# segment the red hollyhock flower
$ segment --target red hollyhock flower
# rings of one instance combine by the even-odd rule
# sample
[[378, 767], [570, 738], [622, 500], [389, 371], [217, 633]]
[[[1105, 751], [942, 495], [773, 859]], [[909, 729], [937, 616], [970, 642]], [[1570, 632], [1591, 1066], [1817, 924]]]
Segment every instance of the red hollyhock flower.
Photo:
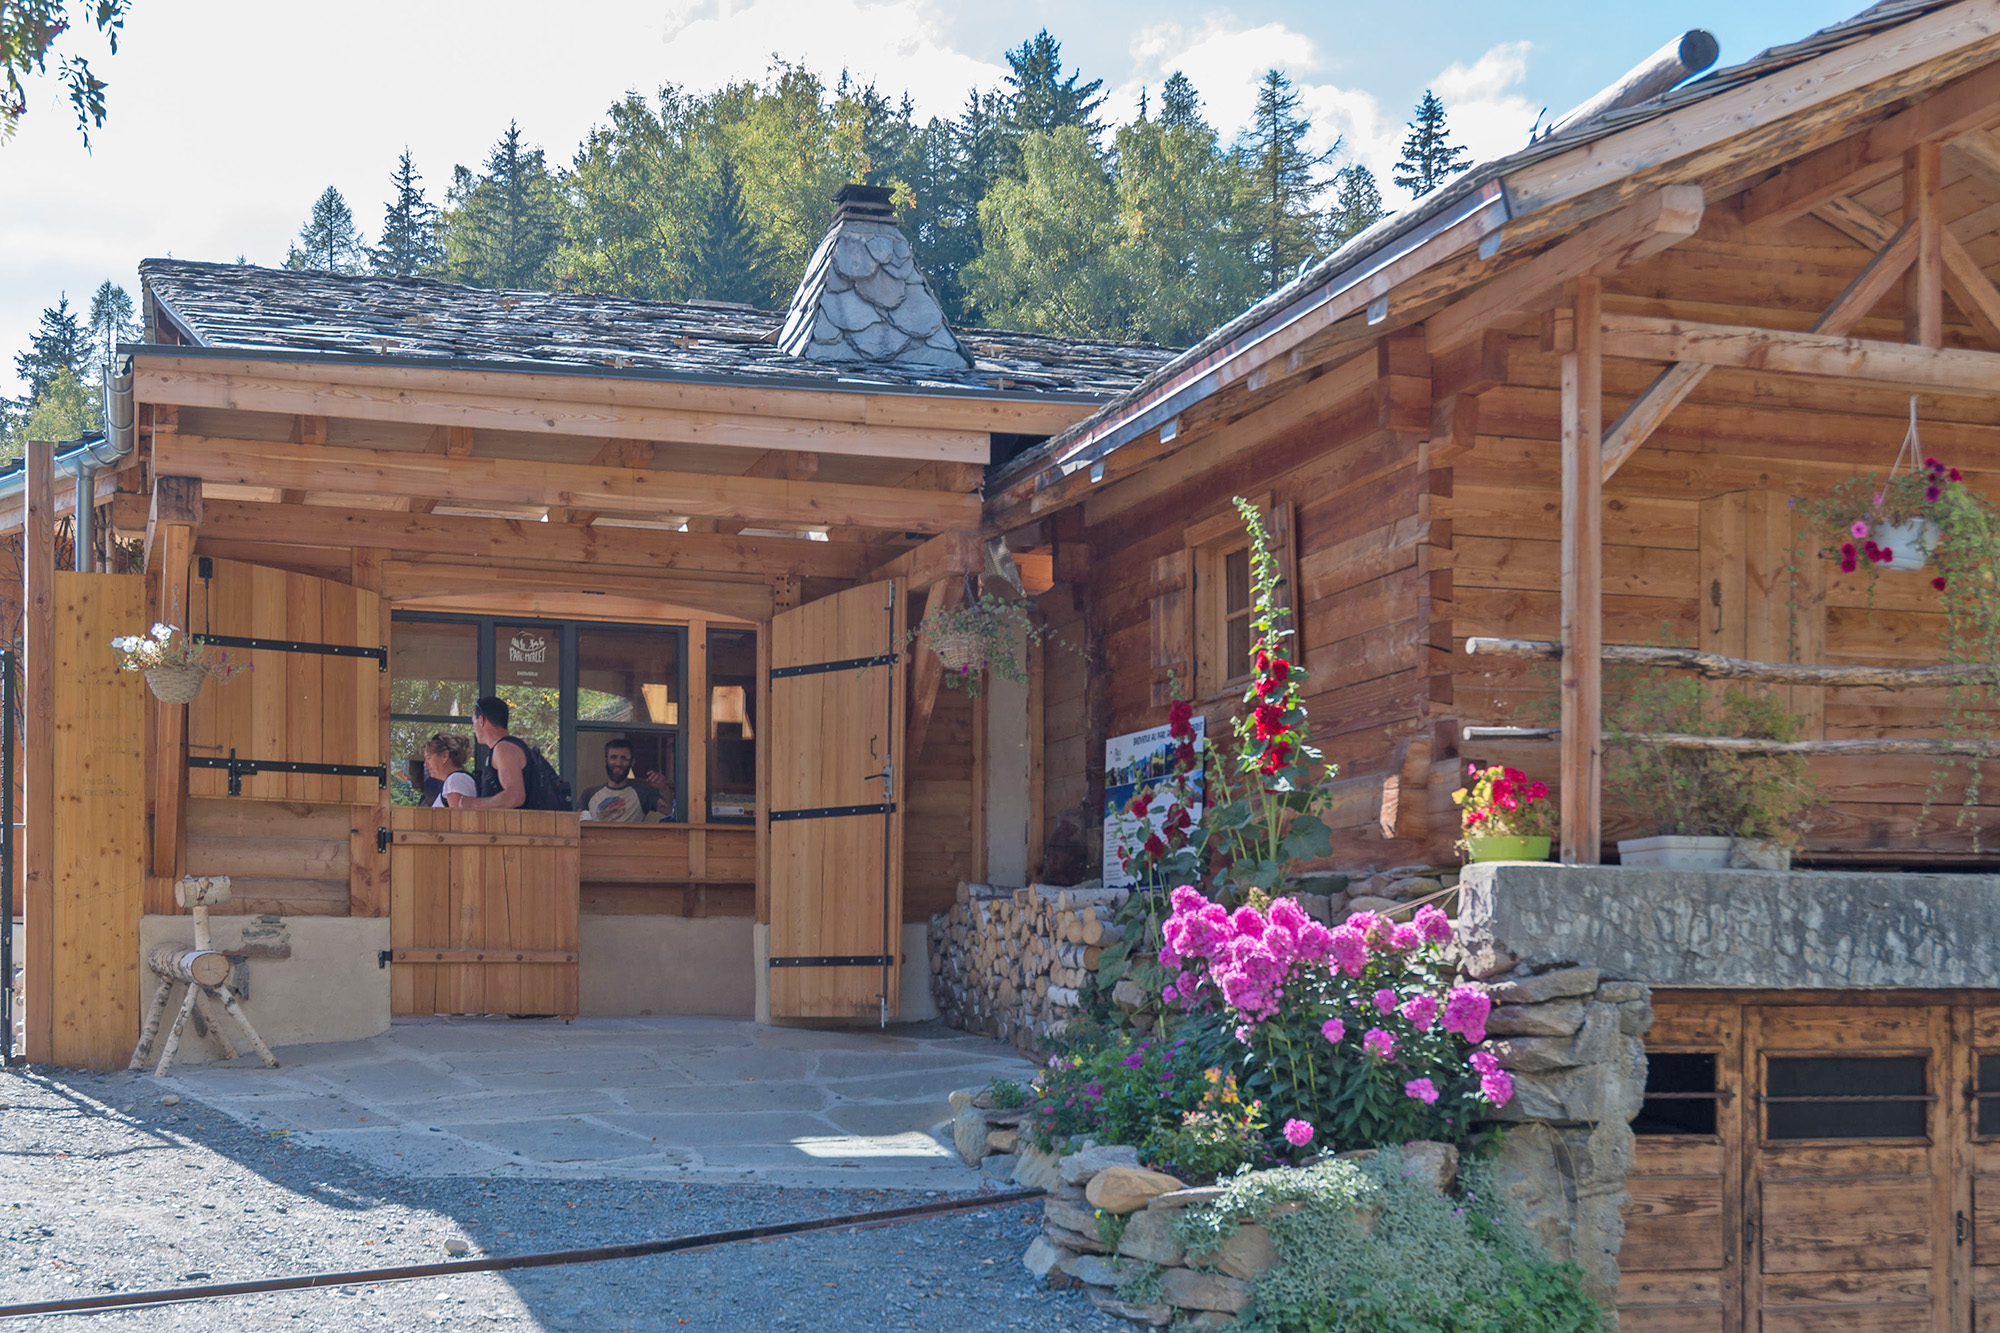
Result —
[[1268, 671], [1272, 678], [1280, 682], [1287, 680], [1292, 665], [1283, 658], [1269, 658]]
[[1147, 854], [1154, 857], [1163, 856], [1167, 850], [1166, 845], [1156, 833], [1148, 837], [1144, 845], [1144, 849]]
[[1176, 750], [1175, 756], [1177, 764], [1185, 769], [1193, 766], [1197, 757], [1191, 740], [1183, 740]]
[[1254, 689], [1260, 699], [1267, 699], [1274, 693], [1279, 692], [1282, 688], [1278, 681], [1268, 676], [1260, 678], [1255, 684]]
[[1281, 733], [1284, 729], [1284, 710], [1276, 705], [1262, 702], [1254, 708], [1255, 733], [1258, 740], [1269, 740]]
[[1961, 482], [1963, 479], [1962, 474], [1958, 468], [1951, 468], [1948, 474], [1949, 480], [1955, 482]]
[[1261, 648], [1255, 652], [1254, 663], [1255, 669], [1260, 673], [1268, 671], [1272, 660], [1267, 652]]
[[1150, 794], [1142, 793], [1133, 798], [1129, 806], [1129, 810], [1132, 815], [1139, 818], [1143, 818], [1147, 816], [1150, 806]]
[[1175, 699], [1170, 703], [1168, 723], [1170, 736], [1177, 738], [1192, 737], [1191, 717], [1192, 713], [1191, 705], [1186, 700]]

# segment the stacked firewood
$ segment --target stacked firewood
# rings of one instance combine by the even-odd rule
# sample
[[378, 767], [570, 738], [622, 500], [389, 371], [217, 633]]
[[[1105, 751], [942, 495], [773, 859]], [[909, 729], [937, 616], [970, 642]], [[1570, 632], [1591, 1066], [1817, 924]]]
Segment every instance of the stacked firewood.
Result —
[[1038, 885], [1015, 889], [961, 881], [954, 907], [930, 919], [929, 939], [933, 989], [942, 1019], [952, 1026], [988, 1035], [1032, 1053], [1042, 1038], [1059, 1036], [1094, 979], [1103, 950], [1123, 938], [1113, 917], [1128, 894], [1124, 889], [1066, 888]]

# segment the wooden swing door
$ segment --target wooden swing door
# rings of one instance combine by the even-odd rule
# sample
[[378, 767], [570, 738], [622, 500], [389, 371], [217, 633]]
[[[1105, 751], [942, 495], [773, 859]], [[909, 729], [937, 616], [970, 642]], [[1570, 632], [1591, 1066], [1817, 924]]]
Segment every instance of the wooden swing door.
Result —
[[859, 586], [774, 616], [771, 637], [768, 862], [770, 902], [769, 992], [772, 1017], [889, 1020], [897, 1015], [901, 960], [905, 659], [899, 585], [892, 581]]

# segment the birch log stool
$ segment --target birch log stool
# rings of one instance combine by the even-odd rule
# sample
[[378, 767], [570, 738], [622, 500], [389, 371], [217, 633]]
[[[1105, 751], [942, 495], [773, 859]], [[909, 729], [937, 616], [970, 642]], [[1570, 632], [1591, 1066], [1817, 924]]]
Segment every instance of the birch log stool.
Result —
[[228, 955], [211, 947], [209, 907], [228, 903], [231, 885], [226, 876], [185, 876], [176, 883], [176, 900], [192, 911], [196, 941], [190, 950], [171, 944], [153, 948], [147, 964], [158, 980], [146, 1020], [128, 1068], [142, 1069], [157, 1034], [174, 985], [185, 985], [185, 993], [154, 1070], [156, 1077], [165, 1075], [178, 1049], [183, 1029], [192, 1010], [199, 1004], [207, 1024], [231, 1060], [240, 1054], [215, 1010], [217, 1003], [235, 1021], [266, 1067], [276, 1068], [279, 1063], [256, 1031], [227, 983], [233, 965]]

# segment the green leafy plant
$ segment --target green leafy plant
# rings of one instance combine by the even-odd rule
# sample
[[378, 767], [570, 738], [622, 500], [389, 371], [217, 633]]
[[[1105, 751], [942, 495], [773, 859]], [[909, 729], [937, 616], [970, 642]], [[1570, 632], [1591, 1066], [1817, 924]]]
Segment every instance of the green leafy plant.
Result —
[[1157, 1126], [1175, 1124], [1184, 1113], [1199, 1107], [1207, 1087], [1193, 1041], [1157, 1039], [1084, 1019], [1073, 1020], [1062, 1048], [1035, 1079], [1031, 1113], [1024, 1129], [1034, 1145], [1047, 1151], [1073, 1137], [1087, 1135], [1103, 1142], [1143, 1144]]
[[219, 681], [252, 668], [249, 663], [232, 661], [226, 651], [212, 651], [178, 625], [157, 622], [146, 635], [121, 636], [110, 641], [120, 671], [135, 672], [166, 669], [202, 668]]
[[1017, 1109], [1027, 1104], [1029, 1092], [1026, 1086], [1015, 1080], [996, 1077], [990, 1080], [988, 1090], [994, 1109]]
[[1141, 1158], [1148, 1164], [1189, 1183], [1208, 1183], [1261, 1159], [1265, 1125], [1262, 1103], [1242, 1098], [1235, 1076], [1212, 1067], [1203, 1074], [1208, 1085], [1199, 1106], [1182, 1114], [1179, 1124], [1157, 1126], [1140, 1147]]
[[1453, 802], [1461, 807], [1462, 830], [1465, 837], [1552, 837], [1556, 835], [1560, 815], [1544, 781], [1530, 780], [1523, 771], [1500, 765], [1467, 765], [1468, 786], [1453, 792]]
[[1036, 620], [1028, 602], [983, 592], [976, 597], [929, 612], [909, 636], [913, 643], [923, 637], [945, 662], [944, 685], [964, 690], [970, 698], [980, 696], [985, 671], [1016, 684], [1026, 684], [1027, 672], [1015, 651], [1019, 640], [1037, 644], [1048, 642], [1080, 652]]
[[1605, 792], [1632, 812], [1651, 834], [1735, 837], [1797, 847], [1819, 797], [1802, 754], [1752, 754], [1675, 747], [1642, 740], [1646, 733], [1793, 741], [1799, 737], [1804, 721], [1766, 693], [1732, 688], [1719, 692], [1695, 677], [1656, 669], [1621, 670], [1607, 675], [1605, 725]]

